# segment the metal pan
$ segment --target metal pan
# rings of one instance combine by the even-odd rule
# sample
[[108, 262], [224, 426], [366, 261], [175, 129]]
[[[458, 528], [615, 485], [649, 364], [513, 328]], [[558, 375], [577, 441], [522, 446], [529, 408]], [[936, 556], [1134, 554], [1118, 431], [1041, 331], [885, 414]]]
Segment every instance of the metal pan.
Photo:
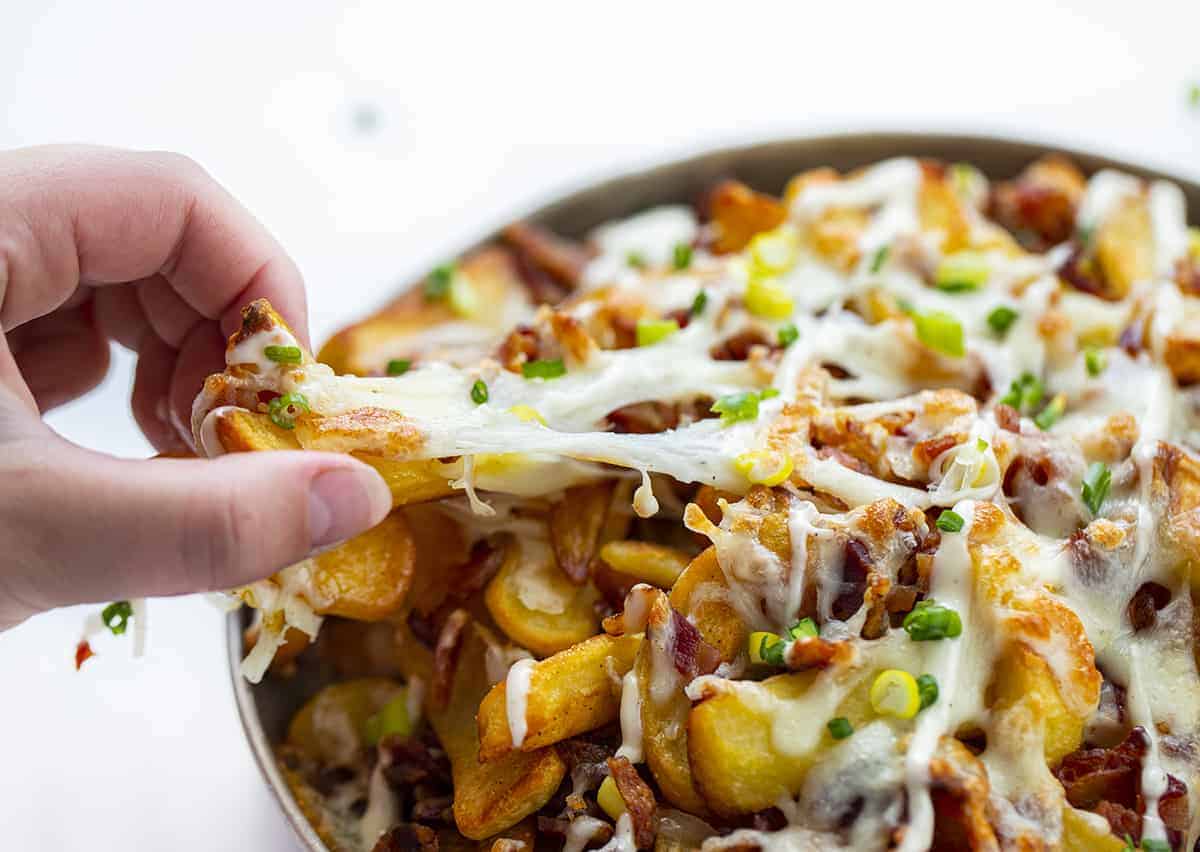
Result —
[[[761, 190], [779, 194], [790, 177], [809, 168], [828, 166], [844, 171], [896, 156], [917, 156], [972, 163], [994, 178], [1011, 177], [1036, 158], [1053, 150], [1070, 156], [1087, 174], [1108, 166], [1149, 179], [1164, 178], [1176, 182], [1186, 195], [1189, 221], [1200, 220], [1200, 184], [1095, 154], [1028, 141], [961, 135], [880, 132], [827, 135], [767, 142], [740, 147], [720, 149], [614, 177], [577, 190], [532, 211], [514, 211], [513, 219], [533, 221], [568, 236], [581, 236], [599, 223], [624, 217], [654, 205], [693, 201], [719, 178], [735, 177]], [[257, 687], [246, 682], [237, 671], [243, 655], [242, 634], [247, 615], [235, 611], [227, 620], [228, 657], [239, 714], [253, 754], [278, 803], [303, 844], [314, 852], [326, 852], [326, 848], [302, 814], [282, 778], [274, 758], [272, 743], [279, 742], [294, 711], [326, 681], [326, 674], [310, 664], [288, 680], [266, 678]], [[464, 245], [459, 254], [495, 236], [483, 234], [473, 245]]]

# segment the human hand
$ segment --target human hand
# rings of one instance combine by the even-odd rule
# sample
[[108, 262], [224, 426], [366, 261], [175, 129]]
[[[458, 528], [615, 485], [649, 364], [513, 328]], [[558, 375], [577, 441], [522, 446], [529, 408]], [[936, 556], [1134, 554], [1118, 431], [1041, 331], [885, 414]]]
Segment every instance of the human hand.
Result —
[[224, 338], [236, 328], [242, 305], [266, 296], [304, 340], [307, 326], [303, 284], [297, 268], [263, 227], [199, 167], [184, 157], [83, 147], [48, 147], [0, 154], [0, 388], [0, 630], [37, 612], [68, 604], [229, 588], [257, 579], [380, 522], [391, 506], [387, 486], [373, 469], [343, 454], [271, 452], [216, 459], [120, 460], [73, 445], [47, 428], [38, 414], [95, 388], [108, 370], [110, 338], [139, 353], [131, 404], [138, 424], [161, 453], [188, 449], [191, 403], [207, 375], [223, 368]]

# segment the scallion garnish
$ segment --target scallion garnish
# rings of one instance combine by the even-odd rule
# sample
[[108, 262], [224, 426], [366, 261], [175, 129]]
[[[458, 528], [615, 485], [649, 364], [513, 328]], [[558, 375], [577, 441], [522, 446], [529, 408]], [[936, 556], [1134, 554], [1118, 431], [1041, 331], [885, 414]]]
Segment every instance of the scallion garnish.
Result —
[[563, 376], [567, 372], [562, 359], [546, 359], [527, 362], [521, 365], [522, 374], [525, 379], [551, 379]]
[[443, 299], [448, 294], [455, 271], [454, 263], [447, 263], [434, 268], [427, 277], [424, 286], [424, 294], [427, 300], [433, 301]]
[[489, 392], [486, 383], [481, 379], [477, 379], [473, 384], [470, 391], [470, 396], [473, 402], [477, 405], [481, 405], [487, 402], [489, 398]]
[[802, 619], [794, 625], [789, 628], [787, 632], [789, 638], [794, 640], [806, 637], [809, 638], [817, 638], [819, 634], [818, 628], [812, 618], [807, 617]]
[[1033, 418], [1035, 424], [1043, 431], [1047, 431], [1061, 419], [1066, 409], [1066, 395], [1059, 393]]
[[927, 641], [958, 637], [962, 632], [961, 618], [956, 611], [937, 603], [932, 599], [927, 599], [917, 603], [914, 609], [904, 617], [902, 626], [913, 641]]
[[1081, 498], [1093, 515], [1098, 515], [1102, 506], [1108, 495], [1111, 485], [1111, 473], [1107, 466], [1100, 462], [1093, 462], [1089, 467], [1083, 479], [1081, 487]]
[[269, 345], [264, 348], [264, 354], [270, 360], [277, 363], [299, 364], [302, 359], [302, 353], [299, 347], [295, 346], [291, 346]]
[[641, 253], [637, 251], [629, 251], [626, 256], [626, 262], [629, 267], [636, 269], [643, 269], [646, 267], [647, 263], [645, 256]]
[[1089, 376], [1096, 377], [1103, 373], [1107, 366], [1108, 361], [1107, 355], [1104, 351], [1094, 348], [1090, 348], [1085, 351], [1085, 365]]
[[125, 633], [129, 619], [134, 615], [131, 603], [127, 600], [121, 600], [110, 604], [102, 610], [101, 619], [104, 625], [116, 636]]
[[778, 339], [779, 345], [783, 348], [787, 348], [799, 339], [799, 332], [794, 323], [786, 323], [778, 329]]
[[405, 374], [411, 368], [411, 361], [407, 359], [393, 359], [388, 361], [386, 369], [387, 375], [393, 377]]
[[673, 266], [675, 270], [685, 270], [691, 265], [693, 253], [691, 245], [684, 243], [680, 243], [675, 245], [672, 256]]
[[870, 263], [869, 270], [872, 274], [879, 273], [886, 262], [889, 255], [889, 246], [885, 245], [876, 250], [873, 255]]
[[711, 412], [721, 415], [722, 426], [727, 426], [738, 422], [754, 420], [758, 417], [760, 401], [778, 396], [779, 392], [776, 388], [767, 388], [760, 392], [741, 392], [720, 397], [710, 408]]
[[960, 532], [963, 528], [965, 524], [964, 518], [951, 510], [944, 510], [938, 518], [936, 524], [938, 529], [945, 532], [956, 533]]
[[953, 315], [940, 311], [932, 311], [927, 313], [912, 313], [916, 335], [919, 341], [929, 348], [942, 354], [953, 357], [962, 357], [965, 353], [964, 335], [962, 325]]
[[920, 709], [925, 709], [937, 702], [939, 694], [939, 689], [937, 681], [933, 675], [927, 674], [923, 674], [916, 678], [916, 681], [920, 698]]
[[708, 301], [708, 297], [706, 291], [702, 290], [697, 293], [690, 309], [690, 315], [694, 317], [699, 316], [704, 312]]
[[1012, 382], [1008, 391], [999, 401], [1016, 409], [1023, 414], [1029, 414], [1040, 402], [1044, 395], [1044, 387], [1041, 381], [1031, 373], [1025, 372]]
[[[1163, 840], [1147, 838], [1142, 838], [1140, 846], [1142, 852], [1171, 852], [1172, 848], [1169, 842]], [[1132, 840], [1130, 839], [1130, 848], [1132, 848]], [[1200, 98], [1197, 98], [1198, 102], [1200, 102]]]
[[837, 717], [827, 721], [827, 728], [831, 736], [836, 740], [841, 740], [847, 738], [853, 734], [854, 730], [852, 724], [844, 717]]
[[772, 665], [783, 665], [785, 652], [788, 644], [780, 638], [773, 635], [769, 634], [763, 636], [759, 650], [759, 655], [763, 662]]
[[935, 273], [935, 286], [940, 290], [950, 293], [959, 293], [975, 291], [985, 284], [990, 272], [986, 258], [973, 252], [959, 252], [943, 258]]
[[638, 346], [648, 346], [660, 342], [679, 331], [679, 323], [674, 319], [658, 320], [642, 318], [637, 321], [636, 328], [636, 341]]
[[987, 322], [990, 328], [998, 335], [1004, 335], [1017, 319], [1019, 315], [1017, 311], [1007, 306], [998, 306], [990, 312], [987, 317]]
[[268, 417], [278, 427], [289, 430], [294, 428], [294, 420], [300, 413], [309, 411], [307, 400], [302, 394], [293, 392], [276, 397], [268, 403]]

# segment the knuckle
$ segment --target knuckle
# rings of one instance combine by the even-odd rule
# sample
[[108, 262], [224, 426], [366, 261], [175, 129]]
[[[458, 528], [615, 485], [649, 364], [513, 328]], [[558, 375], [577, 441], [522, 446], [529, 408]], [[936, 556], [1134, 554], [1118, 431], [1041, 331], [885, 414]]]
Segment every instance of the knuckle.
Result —
[[264, 573], [272, 567], [263, 564], [264, 550], [261, 543], [264, 530], [257, 511], [230, 486], [223, 486], [205, 496], [206, 509], [193, 516], [204, 520], [197, 523], [185, 518], [181, 560], [186, 569], [188, 582], [197, 588], [209, 590], [227, 589], [245, 582], [258, 573]]

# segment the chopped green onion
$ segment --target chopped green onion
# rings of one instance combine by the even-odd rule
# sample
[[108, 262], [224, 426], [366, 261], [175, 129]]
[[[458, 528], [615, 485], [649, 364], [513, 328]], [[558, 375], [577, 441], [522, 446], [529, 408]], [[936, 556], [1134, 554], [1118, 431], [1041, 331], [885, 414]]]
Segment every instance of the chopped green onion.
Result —
[[116, 636], [125, 633], [129, 619], [134, 615], [130, 601], [122, 600], [110, 604], [102, 610], [101, 619], [104, 625]]
[[759, 655], [764, 662], [773, 665], [783, 665], [787, 643], [778, 637], [768, 634], [763, 637], [759, 650]]
[[760, 392], [759, 397], [764, 400], [778, 397], [780, 392], [777, 388], [769, 387]]
[[987, 441], [982, 438], [977, 438], [976, 447], [979, 452], [984, 452], [988, 449], [989, 445]]
[[987, 317], [988, 326], [998, 335], [1004, 335], [1013, 324], [1019, 317], [1018, 312], [1007, 306], [999, 306], [991, 311]]
[[408, 697], [406, 691], [401, 691], [378, 711], [365, 720], [363, 734], [368, 745], [375, 746], [384, 738], [393, 735], [407, 737], [413, 733], [413, 725], [408, 712]]
[[969, 164], [959, 162], [951, 165], [951, 175], [954, 191], [961, 196], [969, 195], [977, 183], [981, 183], [984, 179], [981, 173]]
[[1102, 374], [1106, 368], [1108, 363], [1107, 355], [1104, 351], [1094, 348], [1090, 348], [1085, 351], [1085, 364], [1088, 374], [1094, 378]]
[[841, 740], [847, 738], [853, 734], [854, 730], [852, 724], [844, 717], [837, 717], [827, 722], [827, 727], [832, 737], [836, 740]]
[[521, 364], [522, 376], [527, 379], [539, 378], [544, 379], [551, 379], [563, 376], [567, 372], [562, 359], [552, 359], [550, 360], [537, 360]]
[[641, 252], [635, 251], [629, 251], [626, 256], [626, 262], [629, 267], [636, 269], [643, 269], [648, 265], [645, 257]]
[[424, 295], [427, 300], [432, 301], [443, 299], [448, 292], [455, 273], [455, 267], [453, 263], [447, 263], [434, 268], [427, 277], [424, 286]]
[[264, 348], [264, 354], [270, 360], [277, 363], [299, 364], [302, 359], [302, 353], [300, 348], [296, 346], [289, 346], [269, 345]]
[[1044, 387], [1041, 381], [1032, 374], [1027, 372], [1022, 374], [1011, 383], [1009, 390], [999, 401], [1016, 409], [1023, 414], [1029, 414], [1040, 402], [1044, 395]]
[[817, 638], [819, 634], [818, 628], [812, 618], [807, 617], [802, 619], [787, 630], [788, 638], [794, 640], [804, 637], [813, 638]]
[[1107, 466], [1100, 462], [1095, 462], [1090, 465], [1082, 482], [1081, 491], [1081, 497], [1093, 515], [1098, 515], [1102, 506], [1108, 495], [1111, 485], [1111, 473]]
[[756, 392], [741, 392], [720, 397], [711, 407], [711, 412], [721, 415], [722, 425], [727, 426], [737, 422], [753, 420], [757, 418], [760, 398]]
[[472, 386], [470, 392], [470, 396], [473, 402], [477, 405], [481, 405], [487, 402], [489, 398], [489, 391], [485, 382], [481, 379], [477, 379]]
[[1143, 838], [1141, 842], [1141, 849], [1144, 852], [1171, 852], [1172, 847], [1167, 841], [1155, 839]]
[[690, 309], [690, 315], [694, 317], [701, 315], [704, 311], [708, 301], [708, 297], [706, 291], [702, 290], [697, 293]]
[[917, 603], [915, 608], [905, 616], [902, 626], [913, 641], [927, 641], [958, 637], [962, 631], [961, 619], [957, 612], [936, 602], [932, 599], [927, 599]]
[[675, 270], [685, 270], [691, 265], [693, 253], [691, 245], [684, 243], [680, 243], [675, 245], [672, 256], [673, 266]]
[[393, 377], [405, 374], [411, 367], [411, 361], [407, 359], [393, 359], [388, 361], [386, 369], [387, 375]]
[[878, 273], [886, 262], [889, 255], [889, 246], [885, 245], [874, 252], [870, 264], [869, 269], [872, 274]]
[[1093, 227], [1083, 226], [1079, 226], [1076, 231], [1075, 237], [1077, 242], [1081, 247], [1086, 248], [1091, 241], [1093, 235], [1094, 229]]
[[960, 532], [963, 528], [965, 524], [964, 518], [951, 510], [946, 510], [941, 513], [937, 520], [936, 525], [938, 529], [945, 532], [956, 533]]
[[278, 427], [289, 430], [293, 429], [295, 417], [300, 413], [309, 411], [307, 400], [301, 393], [288, 393], [272, 399], [268, 404], [268, 417]]
[[636, 330], [636, 340], [638, 346], [648, 346], [660, 342], [679, 331], [679, 324], [675, 319], [657, 320], [642, 318], [637, 321]]
[[1189, 86], [1188, 99], [1190, 105], [1195, 108], [1200, 108], [1200, 82], [1194, 82]]
[[933, 675], [927, 674], [922, 674], [916, 680], [918, 691], [920, 698], [920, 708], [923, 710], [937, 702], [939, 694], [939, 689], [937, 681]]
[[962, 357], [965, 353], [964, 337], [962, 325], [953, 315], [940, 311], [934, 311], [924, 314], [912, 313], [917, 340], [935, 351], [953, 357]]
[[950, 293], [958, 293], [975, 291], [985, 284], [990, 273], [986, 258], [974, 252], [959, 252], [943, 258], [935, 274], [935, 286], [940, 290]]
[[787, 348], [799, 339], [799, 332], [794, 323], [787, 323], [778, 329], [778, 339], [779, 345], [783, 348]]
[[1059, 421], [1065, 412], [1066, 406], [1065, 395], [1060, 393], [1053, 397], [1043, 410], [1033, 418], [1034, 422], [1042, 431], [1046, 431]]

